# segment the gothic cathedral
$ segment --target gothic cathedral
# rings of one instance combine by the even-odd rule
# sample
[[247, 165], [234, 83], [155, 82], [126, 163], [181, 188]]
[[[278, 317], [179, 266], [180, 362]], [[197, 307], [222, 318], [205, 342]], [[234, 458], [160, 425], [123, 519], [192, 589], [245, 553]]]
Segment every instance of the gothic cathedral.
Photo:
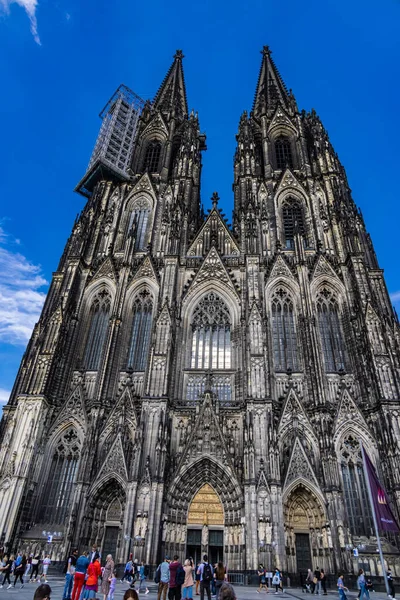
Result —
[[[196, 114], [188, 109], [180, 50], [152, 102], [143, 102], [122, 85], [105, 114], [97, 153], [79, 190], [87, 197], [87, 204], [77, 219], [53, 278], [39, 322], [35, 327], [1, 423], [0, 476], [0, 533], [3, 548], [50, 551], [53, 560], [62, 560], [73, 545], [83, 549], [95, 544], [122, 564], [129, 554], [154, 566], [163, 554], [198, 557], [204, 552], [224, 562], [230, 571], [253, 572], [259, 563], [294, 574], [318, 566], [330, 573], [355, 569], [360, 563], [373, 575], [380, 572], [359, 448], [362, 441], [386, 486], [397, 517], [400, 510], [400, 393], [399, 328], [361, 211], [354, 204], [344, 170], [315, 111], [299, 111], [294, 95], [287, 91], [268, 48], [264, 46], [253, 108], [240, 117], [234, 165], [234, 206], [232, 226], [226, 222], [215, 192], [207, 215], [202, 212], [200, 197], [202, 154], [207, 145]], [[400, 575], [395, 539], [384, 540], [395, 574]]]

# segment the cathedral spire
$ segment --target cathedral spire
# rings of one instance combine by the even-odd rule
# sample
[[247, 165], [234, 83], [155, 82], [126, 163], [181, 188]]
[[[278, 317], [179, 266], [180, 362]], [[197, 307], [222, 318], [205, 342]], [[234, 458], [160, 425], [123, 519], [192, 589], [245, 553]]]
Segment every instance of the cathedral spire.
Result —
[[184, 56], [181, 50], [177, 50], [174, 56], [174, 60], [157, 93], [154, 100], [154, 107], [158, 109], [169, 117], [182, 118], [188, 114], [186, 91], [182, 63]]
[[288, 108], [289, 102], [289, 97], [287, 89], [273, 60], [271, 56], [271, 51], [268, 46], [264, 46], [261, 52], [262, 56], [262, 62], [253, 105], [253, 113], [256, 118], [270, 111], [275, 110], [277, 103], [280, 102], [284, 107]]

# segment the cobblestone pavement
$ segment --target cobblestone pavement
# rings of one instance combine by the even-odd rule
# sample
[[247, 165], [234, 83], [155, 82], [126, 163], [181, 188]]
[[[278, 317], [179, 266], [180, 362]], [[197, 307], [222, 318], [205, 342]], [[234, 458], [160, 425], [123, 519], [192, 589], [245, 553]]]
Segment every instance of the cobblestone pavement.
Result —
[[[304, 594], [300, 588], [290, 588], [286, 590], [284, 594], [280, 593], [276, 595], [273, 592], [257, 594], [257, 587], [249, 586], [234, 586], [239, 600], [257, 600], [267, 595], [271, 600], [276, 597], [279, 600], [294, 598], [301, 600], [312, 600], [311, 594]], [[0, 589], [0, 600], [4, 598], [13, 598], [16, 600], [32, 600], [34, 595], [35, 590], [38, 584], [27, 583], [22, 590], [19, 584], [14, 588], [7, 590], [6, 587]], [[62, 596], [64, 587], [64, 579], [58, 578], [49, 578], [49, 584], [52, 589], [52, 593], [51, 600], [62, 600]], [[140, 595], [141, 600], [156, 600], [157, 594], [157, 587], [154, 583], [149, 582], [149, 586], [150, 593], [146, 596], [143, 594]], [[122, 600], [125, 590], [129, 587], [128, 584], [118, 582], [115, 595], [113, 600]], [[385, 593], [371, 593], [371, 600], [387, 600]], [[338, 600], [338, 595], [336, 591], [331, 590], [325, 600]], [[347, 595], [348, 600], [357, 600], [357, 590], [351, 590]], [[103, 596], [99, 592], [98, 599], [103, 600]], [[200, 600], [200, 596], [194, 596], [194, 600]], [[320, 600], [324, 599], [321, 595]]]

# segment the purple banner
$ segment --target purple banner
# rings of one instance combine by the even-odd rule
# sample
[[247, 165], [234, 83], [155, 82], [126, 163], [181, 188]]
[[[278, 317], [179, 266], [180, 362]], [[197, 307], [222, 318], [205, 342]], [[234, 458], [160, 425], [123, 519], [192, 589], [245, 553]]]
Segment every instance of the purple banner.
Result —
[[389, 500], [385, 490], [378, 480], [373, 464], [364, 448], [363, 450], [365, 469], [365, 476], [368, 478], [373, 500], [375, 513], [379, 530], [388, 531], [399, 533], [400, 530], [390, 507]]

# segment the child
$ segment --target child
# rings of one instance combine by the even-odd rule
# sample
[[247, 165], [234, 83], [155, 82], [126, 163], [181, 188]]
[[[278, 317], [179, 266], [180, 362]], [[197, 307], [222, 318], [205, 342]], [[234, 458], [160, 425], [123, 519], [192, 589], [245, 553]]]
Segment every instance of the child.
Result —
[[116, 584], [117, 579], [116, 578], [116, 570], [114, 570], [111, 576], [110, 580], [110, 584], [109, 593], [107, 597], [107, 600], [114, 600], [114, 595]]
[[49, 566], [51, 563], [51, 561], [49, 555], [47, 554], [43, 560], [42, 567], [42, 573], [40, 577], [40, 580], [43, 576], [45, 580], [45, 583], [48, 583], [47, 576]]

